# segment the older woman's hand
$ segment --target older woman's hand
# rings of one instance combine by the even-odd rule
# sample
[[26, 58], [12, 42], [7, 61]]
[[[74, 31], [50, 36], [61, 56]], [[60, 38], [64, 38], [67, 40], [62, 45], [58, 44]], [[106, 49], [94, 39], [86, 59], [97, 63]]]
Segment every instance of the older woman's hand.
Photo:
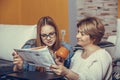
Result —
[[58, 75], [63, 75], [63, 76], [68, 74], [68, 70], [69, 71], [65, 66], [64, 68], [63, 62], [61, 62], [58, 58], [55, 60], [56, 64], [57, 65], [51, 65], [50, 69]]
[[15, 65], [13, 69], [14, 71], [21, 70], [22, 69], [23, 61], [22, 57], [17, 53], [15, 52], [13, 52], [12, 56], [13, 54], [13, 64], [15, 64]]

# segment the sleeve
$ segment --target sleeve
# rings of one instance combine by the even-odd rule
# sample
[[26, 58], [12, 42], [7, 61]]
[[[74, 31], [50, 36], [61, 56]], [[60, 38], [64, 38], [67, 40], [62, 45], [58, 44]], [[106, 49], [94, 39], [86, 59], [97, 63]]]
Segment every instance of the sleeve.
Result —
[[[36, 68], [34, 64], [28, 63], [24, 61], [23, 66], [23, 71], [35, 71], [35, 67]], [[35, 39], [31, 39], [29, 40], [24, 44], [22, 48], [31, 48], [36, 47], [36, 40]]]
[[31, 48], [36, 47], [36, 39], [31, 39], [29, 40], [24, 44], [22, 48]]
[[63, 43], [61, 44], [69, 50], [69, 54], [67, 58], [64, 63], [64, 66], [68, 68], [70, 67], [71, 59], [74, 54], [74, 53], [73, 49], [71, 45], [65, 42], [61, 42]]
[[23, 66], [23, 71], [35, 71], [36, 70], [36, 66], [33, 64], [28, 63], [24, 61]]

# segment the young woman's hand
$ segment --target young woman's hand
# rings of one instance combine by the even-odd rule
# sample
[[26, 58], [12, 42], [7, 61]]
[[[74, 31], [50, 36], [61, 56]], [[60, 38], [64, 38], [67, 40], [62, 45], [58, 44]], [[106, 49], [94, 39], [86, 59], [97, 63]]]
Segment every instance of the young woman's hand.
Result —
[[15, 64], [14, 68], [13, 69], [14, 71], [21, 70], [22, 69], [23, 61], [22, 57], [17, 53], [14, 51], [12, 55], [13, 57], [13, 64]]

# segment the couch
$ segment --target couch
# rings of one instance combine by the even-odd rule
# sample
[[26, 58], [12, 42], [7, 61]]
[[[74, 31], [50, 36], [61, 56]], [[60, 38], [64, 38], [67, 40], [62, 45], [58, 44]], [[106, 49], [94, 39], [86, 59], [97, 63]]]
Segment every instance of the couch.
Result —
[[25, 42], [29, 40], [30, 39], [36, 38], [36, 25], [14, 25], [4, 24], [0, 24], [0, 76], [1, 76], [8, 73], [12, 72], [13, 65], [13, 61], [12, 63], [13, 59], [12, 54], [15, 48], [19, 49], [20, 48], [25, 44]]

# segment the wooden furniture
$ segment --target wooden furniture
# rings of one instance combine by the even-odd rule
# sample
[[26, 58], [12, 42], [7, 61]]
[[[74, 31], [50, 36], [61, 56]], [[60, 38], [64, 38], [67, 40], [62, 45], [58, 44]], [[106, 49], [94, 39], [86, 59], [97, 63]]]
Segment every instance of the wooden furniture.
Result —
[[61, 76], [59, 76], [52, 72], [37, 72], [31, 71], [33, 72], [20, 72], [12, 73], [8, 74], [6, 78], [8, 78], [10, 80], [59, 80], [59, 79], [63, 77]]

